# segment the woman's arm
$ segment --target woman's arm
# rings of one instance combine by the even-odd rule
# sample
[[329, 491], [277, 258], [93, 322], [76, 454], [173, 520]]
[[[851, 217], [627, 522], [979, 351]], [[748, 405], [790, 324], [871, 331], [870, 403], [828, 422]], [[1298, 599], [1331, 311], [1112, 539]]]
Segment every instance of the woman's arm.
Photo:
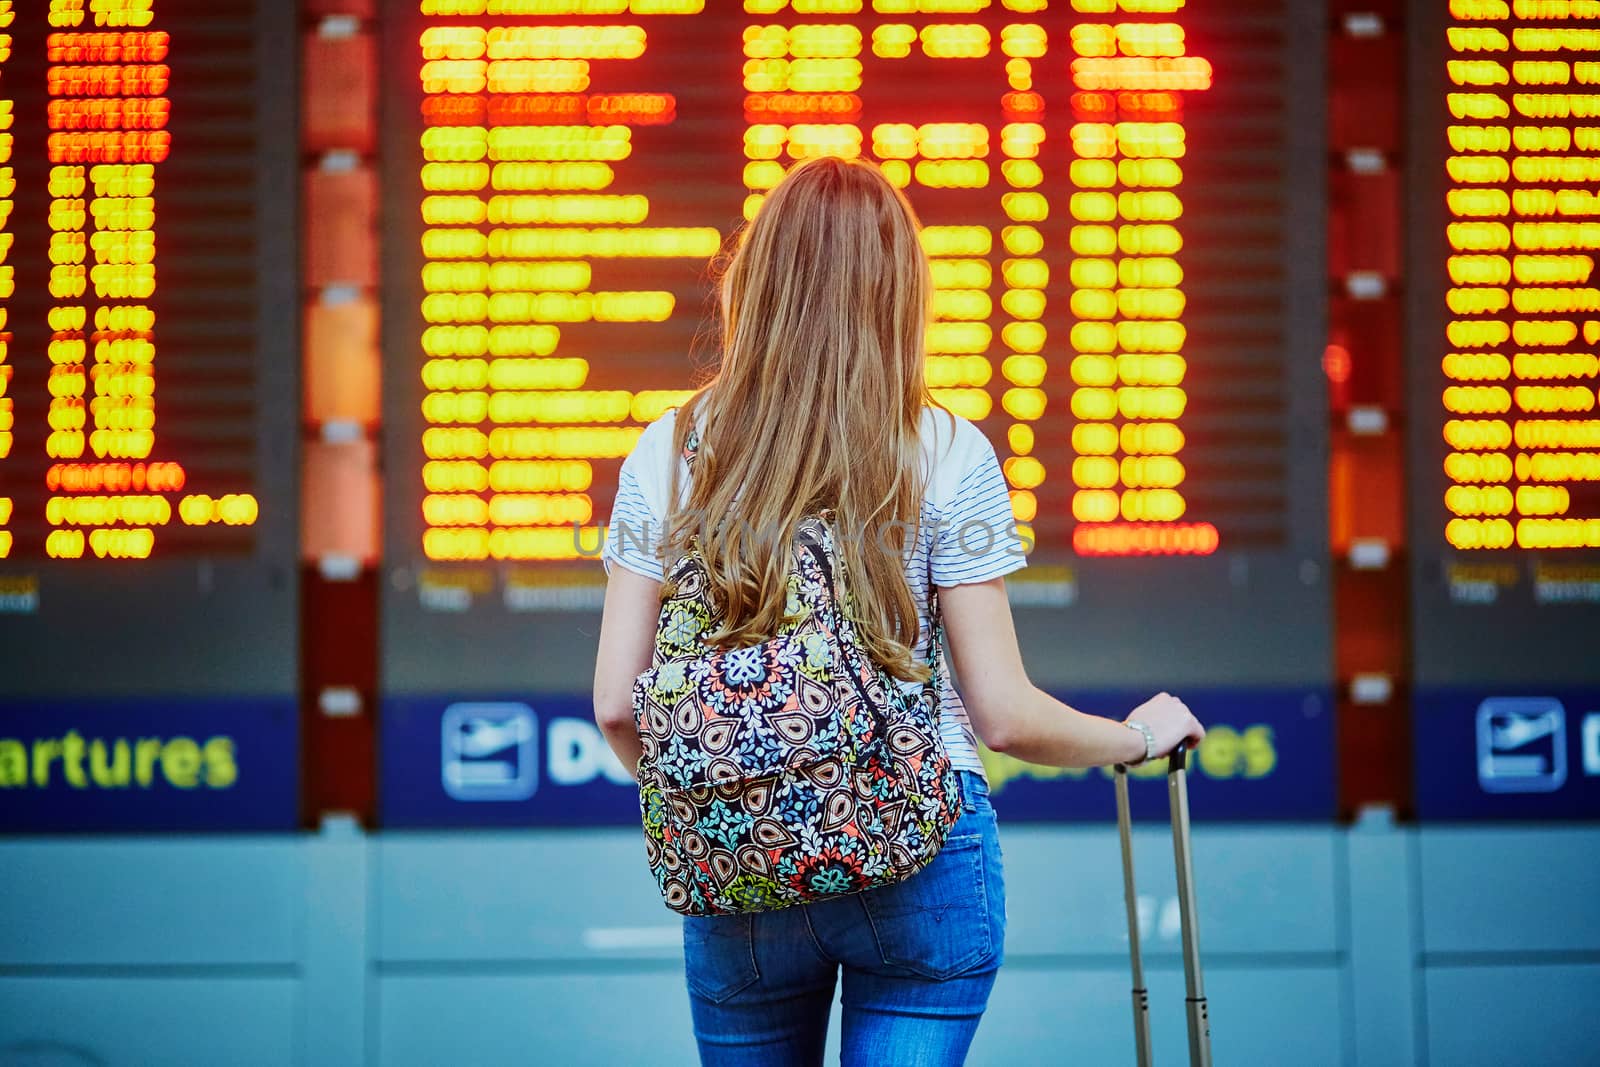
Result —
[[[1064, 767], [1086, 767], [1137, 761], [1145, 755], [1145, 741], [1138, 732], [1108, 718], [1082, 713], [1041, 691], [1029, 681], [1020, 653], [1002, 577], [983, 582], [938, 588], [939, 601], [959, 688], [977, 733], [989, 748], [1031, 762]], [[1198, 743], [1206, 731], [1178, 698], [1162, 692], [1129, 715], [1152, 728], [1160, 756], [1170, 752], [1179, 742]]]
[[594, 716], [610, 747], [630, 774], [634, 773], [642, 753], [632, 712], [632, 685], [637, 676], [649, 667], [660, 608], [660, 583], [620, 565], [613, 565], [609, 572], [598, 647], [593, 688]]

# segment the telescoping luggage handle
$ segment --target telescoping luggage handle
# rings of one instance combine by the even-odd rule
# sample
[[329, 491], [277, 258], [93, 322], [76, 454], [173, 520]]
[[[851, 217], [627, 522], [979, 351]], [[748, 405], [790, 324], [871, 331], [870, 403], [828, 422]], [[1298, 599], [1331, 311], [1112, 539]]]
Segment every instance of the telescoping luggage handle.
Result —
[[[1187, 748], [1180, 744], [1169, 757], [1167, 776], [1173, 837], [1186, 989], [1187, 1020], [1190, 1061], [1194, 1067], [1211, 1067], [1209, 1018], [1201, 967], [1190, 839], [1190, 824], [1186, 777]], [[1150, 1033], [1148, 992], [1143, 975], [1131, 835], [1131, 820], [1126, 766], [1119, 764], [1114, 767], [1125, 898], [1129, 935], [1136, 1052], [1138, 1067], [1151, 1067], [1153, 1057]]]

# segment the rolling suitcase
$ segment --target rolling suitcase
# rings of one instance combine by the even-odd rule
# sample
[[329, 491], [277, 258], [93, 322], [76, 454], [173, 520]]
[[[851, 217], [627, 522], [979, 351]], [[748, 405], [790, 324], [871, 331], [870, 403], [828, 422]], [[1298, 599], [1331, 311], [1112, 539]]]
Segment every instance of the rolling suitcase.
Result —
[[[1188, 1038], [1190, 1061], [1194, 1067], [1211, 1067], [1208, 1007], [1203, 987], [1190, 842], [1190, 825], [1186, 778], [1186, 750], [1181, 744], [1169, 757], [1168, 780], [1185, 977]], [[1131, 960], [1133, 1013], [1138, 1067], [1150, 1067], [1153, 1061], [1150, 1031], [1148, 993], [1143, 976], [1131, 836], [1131, 821], [1126, 767], [1118, 764], [1114, 771]]]

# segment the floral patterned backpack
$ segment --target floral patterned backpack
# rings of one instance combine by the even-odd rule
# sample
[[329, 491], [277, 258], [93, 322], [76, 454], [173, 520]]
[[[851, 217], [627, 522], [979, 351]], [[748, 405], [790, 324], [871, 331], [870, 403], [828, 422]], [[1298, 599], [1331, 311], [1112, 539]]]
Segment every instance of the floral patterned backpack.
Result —
[[[959, 782], [939, 732], [938, 651], [941, 633], [935, 593], [929, 662], [934, 677], [909, 694], [858, 644], [833, 533], [823, 516], [804, 518], [796, 534], [788, 577], [787, 623], [774, 637], [752, 646], [721, 650], [702, 640], [719, 625], [704, 564], [694, 545], [669, 568], [651, 666], [633, 684], [633, 711], [644, 751], [638, 770], [647, 858], [669, 909], [693, 916], [770, 910], [847, 894], [903, 880], [934, 859], [960, 814]], [[685, 455], [692, 460], [697, 441], [692, 433]]]

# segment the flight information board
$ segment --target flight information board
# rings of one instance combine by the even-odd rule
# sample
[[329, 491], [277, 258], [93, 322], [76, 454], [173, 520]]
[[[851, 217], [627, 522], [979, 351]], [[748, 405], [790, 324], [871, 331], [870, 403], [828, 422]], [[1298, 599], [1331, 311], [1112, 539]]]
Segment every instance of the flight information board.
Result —
[[1426, 818], [1600, 816], [1600, 444], [1596, 389], [1600, 382], [1600, 279], [1595, 276], [1600, 230], [1600, 4], [1461, 1], [1414, 5], [1411, 304], [1412, 601], [1418, 810]]
[[296, 819], [298, 308], [294, 245], [296, 146], [292, 8], [262, 0], [42, 0], [0, 3], [0, 827], [31, 829], [292, 826]]
[[[1036, 539], [1028, 568], [1008, 580], [1034, 679], [1082, 707], [1119, 714], [1156, 689], [1180, 692], [1218, 728], [1201, 766], [1216, 781], [1196, 810], [1235, 817], [1327, 816], [1333, 801], [1325, 486], [1322, 5], [1268, 0], [746, 0], [395, 0], [384, 7], [386, 566], [383, 618], [383, 810], [390, 824], [624, 818], [629, 798], [587, 717], [602, 575], [597, 555], [620, 464], [645, 424], [678, 401], [715, 354], [708, 263], [794, 160], [825, 154], [869, 157], [906, 191], [921, 217], [936, 289], [927, 374], [937, 399], [988, 433], [1011, 485], [1014, 512]], [[1016, 817], [1103, 816], [1110, 786], [994, 759], [1001, 811]]]

